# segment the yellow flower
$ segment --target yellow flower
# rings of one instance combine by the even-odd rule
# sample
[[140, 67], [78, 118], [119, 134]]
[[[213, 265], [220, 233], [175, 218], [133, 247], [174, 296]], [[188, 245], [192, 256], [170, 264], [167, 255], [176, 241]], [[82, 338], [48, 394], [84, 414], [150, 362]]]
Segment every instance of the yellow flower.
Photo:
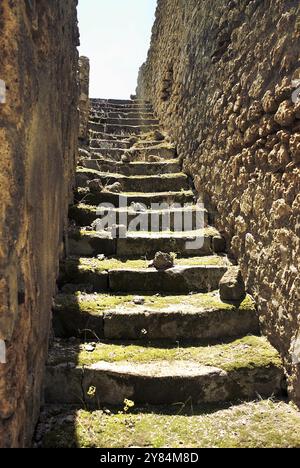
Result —
[[89, 397], [94, 397], [96, 393], [96, 387], [92, 386], [91, 386], [88, 391], [87, 394]]

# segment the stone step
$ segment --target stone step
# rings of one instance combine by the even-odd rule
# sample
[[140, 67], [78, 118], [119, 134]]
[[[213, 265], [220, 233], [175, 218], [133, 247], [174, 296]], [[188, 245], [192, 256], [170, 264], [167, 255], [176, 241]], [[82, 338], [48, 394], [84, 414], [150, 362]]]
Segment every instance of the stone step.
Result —
[[[166, 271], [158, 271], [154, 268], [145, 267], [139, 268], [133, 263], [127, 260], [123, 264], [116, 262], [115, 270], [108, 265], [114, 265], [114, 262], [105, 262], [95, 259], [74, 257], [67, 260], [62, 264], [61, 274], [59, 280], [59, 284], [62, 289], [66, 285], [72, 285], [73, 291], [75, 285], [80, 285], [85, 288], [90, 287], [93, 292], [104, 292], [108, 291], [115, 292], [144, 292], [176, 294], [185, 294], [199, 292], [205, 293], [218, 289], [220, 280], [226, 272], [230, 264], [225, 256], [223, 263], [215, 263], [215, 255], [211, 255], [211, 262], [206, 256], [202, 262], [199, 258], [197, 263], [181, 262], [174, 267]], [[120, 246], [121, 253], [124, 249], [123, 244], [119, 245], [117, 241], [115, 241], [115, 250]], [[131, 257], [136, 257], [132, 252]], [[120, 254], [117, 258], [123, 258]], [[149, 255], [149, 258], [154, 256]], [[103, 248], [102, 252], [106, 250]]]
[[91, 105], [98, 104], [102, 105], [100, 104], [107, 105], [105, 104], [122, 105], [131, 105], [133, 104], [150, 105], [150, 102], [144, 100], [138, 99], [132, 100], [134, 99], [109, 99], [95, 98], [97, 99], [91, 98]]
[[[147, 450], [151, 447], [169, 449], [181, 449], [185, 447], [190, 449], [213, 448], [258, 448], [262, 449], [300, 447], [300, 419], [298, 410], [283, 400], [279, 401], [258, 399], [252, 402], [238, 402], [234, 405], [193, 406], [185, 403], [165, 407], [159, 406], [151, 406], [130, 408], [128, 412], [120, 412], [120, 407], [111, 409], [107, 412], [100, 410], [93, 411], [81, 410], [70, 406], [65, 407], [49, 406], [44, 409], [40, 423], [37, 430], [39, 437], [36, 447], [49, 449], [54, 448], [91, 448], [128, 449], [128, 447], [137, 447]], [[117, 430], [117, 437], [113, 436]]]
[[90, 141], [90, 148], [91, 152], [98, 150], [96, 149], [101, 149], [101, 151], [112, 149], [114, 148], [119, 150], [120, 151], [122, 150], [123, 155], [125, 149], [129, 149], [132, 147], [131, 143], [125, 140], [121, 140], [111, 139], [107, 140], [97, 139], [93, 139], [91, 140]]
[[144, 120], [151, 119], [155, 119], [155, 114], [153, 113], [142, 113], [133, 111], [129, 112], [106, 112], [104, 111], [100, 113], [94, 112], [90, 112], [90, 119], [97, 122], [98, 121], [104, 117], [106, 118], [115, 119], [123, 118], [124, 119], [146, 119]]
[[129, 99], [113, 99], [115, 100], [107, 99], [92, 99], [90, 100], [91, 104], [92, 109], [93, 108], [99, 106], [103, 106], [103, 107], [107, 106], [126, 107], [130, 107], [134, 106], [141, 107], [152, 107], [152, 105], [149, 101], [145, 101], [141, 99], [138, 99], [134, 101]]
[[157, 192], [177, 191], [184, 190], [189, 190], [190, 186], [188, 176], [182, 173], [157, 175], [133, 176], [127, 176], [120, 174], [115, 174], [103, 173], [96, 170], [83, 168], [78, 168], [76, 172], [76, 187], [87, 187], [88, 182], [95, 179], [100, 179], [104, 187], [109, 186], [116, 183], [120, 183], [124, 192], [146, 192], [150, 193]]
[[129, 144], [131, 144], [130, 140], [132, 136], [126, 135], [120, 135], [103, 132], [89, 130], [90, 140], [90, 141], [95, 140], [101, 140], [116, 141], [120, 141], [125, 142]]
[[158, 271], [154, 269], [140, 270], [117, 270], [109, 272], [109, 290], [116, 292], [120, 290], [127, 292], [142, 291], [168, 293], [176, 292], [180, 293], [203, 292], [208, 292], [218, 288], [221, 279], [227, 270], [227, 266], [197, 266], [185, 267], [176, 267], [166, 271]]
[[[162, 231], [175, 231], [182, 230], [189, 222], [189, 229], [196, 229], [202, 222], [205, 228], [208, 224], [208, 212], [200, 206], [191, 206], [180, 208], [172, 208], [153, 210], [148, 209], [144, 212], [137, 212], [134, 206], [133, 207], [113, 209], [113, 208], [104, 210], [96, 206], [82, 204], [70, 206], [69, 213], [69, 218], [75, 222], [77, 226], [83, 227], [90, 226], [96, 219], [100, 219], [108, 215], [113, 218], [113, 224], [124, 225], [131, 231], [148, 231], [154, 222], [158, 229]], [[139, 217], [139, 225], [134, 221]]]
[[95, 112], [99, 113], [104, 112], [138, 112], [144, 114], [153, 113], [153, 106], [144, 104], [128, 104], [124, 105], [118, 104], [92, 104], [91, 108], [92, 112]]
[[121, 117], [113, 118], [109, 118], [103, 117], [99, 119], [97, 119], [93, 118], [93, 119], [89, 121], [97, 125], [99, 124], [106, 125], [130, 126], [148, 126], [157, 125], [159, 124], [159, 120], [153, 118], [143, 119], [141, 117], [135, 118], [119, 118]]
[[[101, 157], [105, 156], [109, 156], [116, 161], [120, 161], [122, 157], [125, 153], [134, 161], [146, 161], [153, 156], [163, 159], [169, 160], [176, 158], [176, 149], [170, 146], [158, 145], [149, 146], [141, 148], [132, 148], [127, 151], [122, 148], [107, 148], [108, 145], [103, 145], [103, 147], [95, 147], [93, 142], [91, 146], [90, 150], [94, 158], [97, 154]], [[102, 146], [100, 142], [99, 141], [99, 146]]]
[[173, 252], [179, 255], [188, 257], [195, 256], [204, 256], [213, 254], [213, 239], [219, 236], [218, 232], [209, 227], [198, 231], [184, 232], [168, 232], [148, 233], [144, 231], [136, 232], [132, 232], [128, 231], [126, 238], [122, 238], [114, 239], [111, 233], [104, 231], [100, 232], [71, 230], [69, 233], [69, 251], [70, 255], [85, 256], [96, 256], [101, 254], [132, 258], [150, 256], [154, 256], [158, 251], [167, 252]]
[[140, 125], [136, 126], [130, 125], [120, 125], [116, 124], [112, 125], [108, 124], [100, 124], [89, 122], [89, 129], [95, 132], [106, 133], [121, 135], [138, 135], [149, 132], [159, 129], [159, 125]]
[[87, 294], [61, 294], [56, 298], [53, 313], [53, 327], [56, 337], [64, 338], [79, 337], [92, 339], [96, 336], [101, 339], [116, 340], [201, 340], [210, 342], [222, 339], [243, 336], [249, 334], [259, 334], [259, 323], [254, 304], [249, 296], [240, 304], [226, 304], [220, 301], [218, 291], [207, 294], [196, 294], [188, 296], [161, 296], [145, 295], [140, 298], [144, 303], [140, 305], [134, 304], [135, 297], [131, 295]]
[[148, 193], [141, 193], [143, 192], [117, 194], [108, 192], [103, 192], [99, 194], [91, 194], [88, 189], [83, 188], [75, 191], [75, 198], [76, 202], [94, 205], [98, 205], [104, 203], [108, 203], [114, 205], [115, 208], [122, 207], [128, 207], [133, 203], [139, 203], [143, 204], [148, 208], [154, 207], [154, 209], [157, 209], [157, 204], [167, 203], [171, 205], [175, 203], [183, 206], [187, 204], [194, 204], [194, 193], [191, 191]]
[[90, 169], [97, 170], [101, 172], [113, 173], [117, 173], [128, 176], [149, 175], [147, 176], [153, 175], [179, 173], [181, 172], [181, 167], [177, 159], [171, 160], [167, 160], [159, 162], [148, 162], [140, 161], [128, 163], [119, 162], [106, 159], [102, 158], [97, 159], [82, 159], [80, 162], [81, 166]]
[[101, 404], [122, 405], [127, 398], [138, 404], [149, 404], [158, 405], [183, 403], [188, 401], [192, 404], [214, 403], [242, 399], [253, 399], [258, 396], [269, 397], [282, 394], [284, 374], [278, 353], [267, 342], [264, 338], [250, 336], [223, 345], [205, 346], [179, 346], [178, 343], [171, 346], [162, 346], [153, 342], [147, 346], [125, 344], [114, 344], [99, 342], [91, 353], [85, 345], [60, 341], [55, 341], [50, 352], [45, 381], [45, 399], [47, 404], [70, 404], [95, 406]]

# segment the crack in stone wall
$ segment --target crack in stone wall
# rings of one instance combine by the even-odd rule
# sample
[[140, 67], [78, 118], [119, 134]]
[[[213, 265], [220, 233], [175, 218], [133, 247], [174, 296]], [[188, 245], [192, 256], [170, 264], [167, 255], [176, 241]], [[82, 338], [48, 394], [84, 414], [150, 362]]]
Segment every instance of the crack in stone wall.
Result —
[[166, 124], [166, 129], [176, 142], [186, 172], [194, 177], [196, 188], [214, 215], [216, 225], [227, 240], [230, 252], [239, 260], [248, 289], [256, 299], [263, 331], [282, 354], [289, 379], [289, 394], [300, 404], [299, 308], [300, 302], [300, 167], [300, 103], [297, 99], [299, 90], [295, 88], [300, 77], [300, 7], [298, 1], [218, 0], [159, 0], [147, 62], [140, 69], [137, 93], [140, 98], [151, 100], [158, 115]]
[[83, 142], [88, 140], [88, 126], [90, 109], [89, 90], [90, 66], [90, 62], [88, 57], [81, 56], [79, 60], [79, 70], [80, 92], [79, 102], [80, 118], [80, 124], [79, 137]]

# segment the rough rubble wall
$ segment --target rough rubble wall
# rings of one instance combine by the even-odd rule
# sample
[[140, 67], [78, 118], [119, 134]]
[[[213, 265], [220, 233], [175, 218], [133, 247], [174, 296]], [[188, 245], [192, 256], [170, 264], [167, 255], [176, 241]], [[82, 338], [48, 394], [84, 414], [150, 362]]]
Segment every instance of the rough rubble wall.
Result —
[[88, 57], [81, 56], [79, 60], [79, 68], [80, 90], [79, 106], [80, 114], [80, 125], [79, 138], [82, 140], [88, 140], [88, 127], [90, 107], [89, 92], [90, 67], [90, 62]]
[[78, 131], [78, 99], [77, 80], [78, 56], [76, 47], [78, 40], [76, 0], [0, 0], [0, 78], [6, 82], [6, 102], [0, 106], [0, 339], [5, 340], [7, 349], [7, 364], [0, 364], [0, 447], [22, 447], [29, 444], [34, 424], [38, 415], [50, 325], [52, 298], [55, 291], [55, 284], [64, 230], [67, 220], [67, 208], [70, 197], [75, 166]]
[[289, 377], [290, 394], [300, 404], [300, 279], [299, 275], [300, 255], [300, 104], [294, 104], [292, 80], [300, 78], [300, 6], [298, 1], [270, 0], [223, 0], [159, 0], [151, 46], [146, 64], [141, 68], [138, 87], [138, 96], [152, 100], [156, 111], [177, 143], [179, 154], [183, 158], [185, 171], [194, 176], [196, 188], [216, 215], [215, 222], [226, 238], [230, 250], [239, 261], [249, 290], [257, 301], [263, 330], [283, 355]]

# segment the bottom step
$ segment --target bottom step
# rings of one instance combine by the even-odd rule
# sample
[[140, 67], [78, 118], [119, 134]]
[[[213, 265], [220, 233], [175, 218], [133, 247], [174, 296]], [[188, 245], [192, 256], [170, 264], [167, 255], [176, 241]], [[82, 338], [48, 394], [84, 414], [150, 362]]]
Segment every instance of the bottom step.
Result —
[[[95, 408], [100, 404], [120, 405], [128, 398], [139, 404], [152, 404], [156, 405], [173, 404], [190, 400], [194, 404], [211, 403], [241, 399], [256, 398], [258, 394], [265, 397], [282, 394], [284, 376], [279, 355], [264, 338], [250, 336], [230, 343], [211, 346], [179, 346], [179, 344], [166, 346], [153, 342], [147, 345], [116, 344], [78, 345], [57, 341], [51, 350], [46, 376], [46, 402], [53, 404], [85, 404]], [[94, 391], [91, 399], [89, 395], [91, 387]]]
[[182, 448], [300, 448], [300, 414], [292, 407], [283, 401], [277, 402], [263, 400], [261, 401], [238, 404], [235, 406], [195, 407], [180, 405], [164, 408], [132, 408], [129, 413], [110, 410], [90, 412], [66, 407], [48, 407], [42, 415], [42, 421], [48, 421], [39, 423], [36, 435], [36, 446], [46, 448]]

